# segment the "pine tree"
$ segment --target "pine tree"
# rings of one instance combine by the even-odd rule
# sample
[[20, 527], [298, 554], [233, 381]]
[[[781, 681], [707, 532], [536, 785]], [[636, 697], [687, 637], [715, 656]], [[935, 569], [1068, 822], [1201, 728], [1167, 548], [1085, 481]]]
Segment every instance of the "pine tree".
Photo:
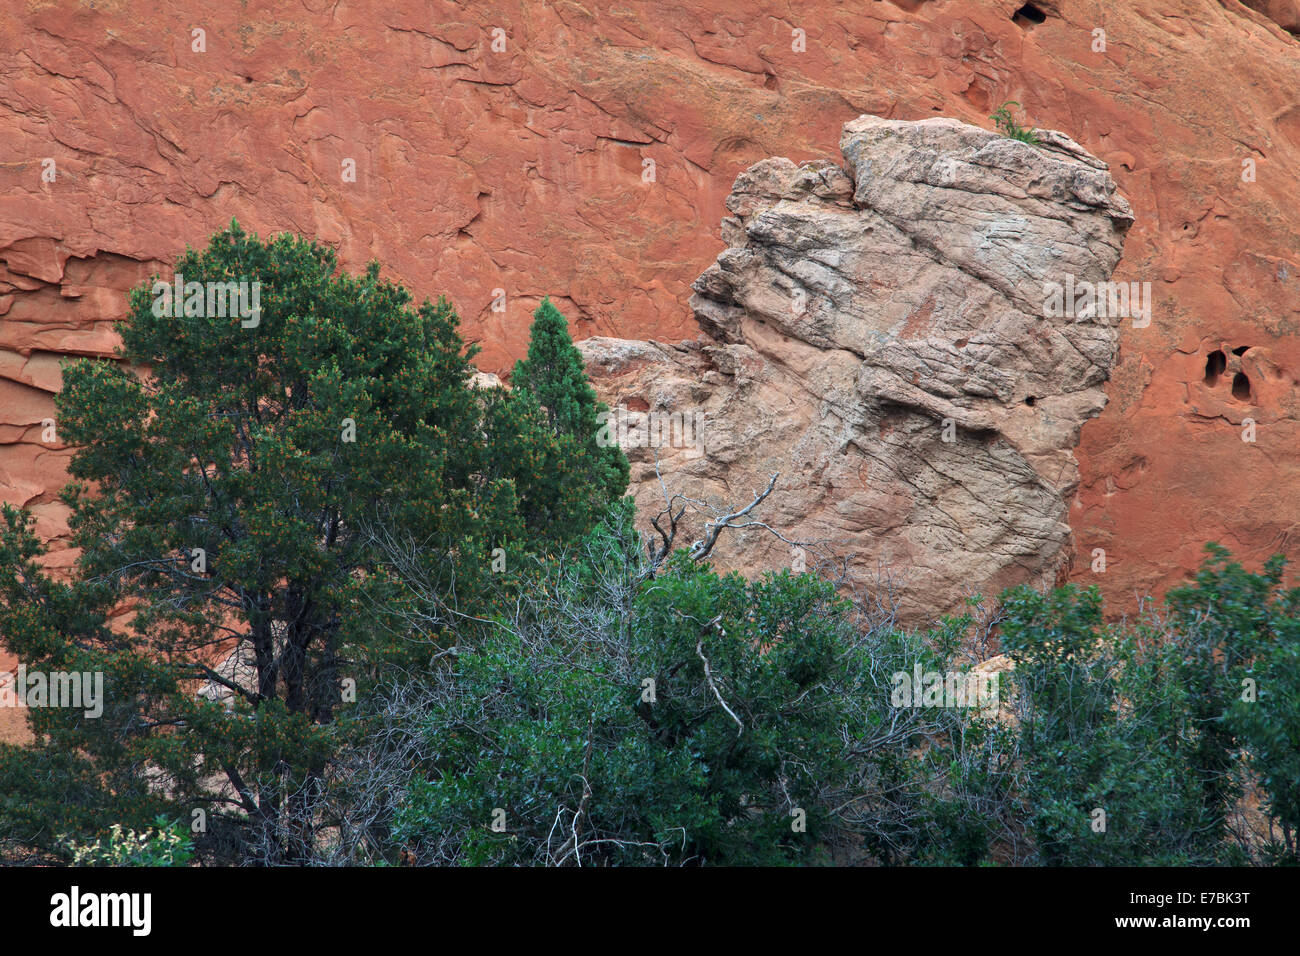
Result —
[[[53, 580], [38, 566], [42, 550], [28, 514], [7, 507], [0, 522], [0, 633], [28, 667], [103, 672], [107, 700], [101, 717], [52, 708], [29, 711], [35, 746], [0, 749], [0, 840], [32, 852], [56, 852], [55, 835], [93, 836], [113, 823], [143, 829], [164, 812], [176, 820], [202, 809], [210, 829], [196, 843], [209, 858], [299, 862], [310, 856], [318, 824], [310, 806], [346, 721], [349, 689], [379, 679], [394, 662], [417, 676], [455, 636], [430, 626], [411, 628], [388, 565], [392, 543], [416, 542], [429, 589], [421, 601], [485, 615], [501, 581], [489, 564], [495, 547], [526, 548], [545, 533], [525, 524], [513, 479], [496, 465], [508, 453], [535, 464], [561, 455], [540, 410], [524, 401], [503, 404], [471, 386], [472, 356], [457, 332], [458, 317], [446, 300], [411, 308], [407, 290], [381, 279], [375, 262], [360, 277], [341, 273], [332, 250], [287, 234], [262, 242], [233, 224], [201, 251], [187, 250], [175, 267], [186, 283], [248, 282], [260, 291], [260, 311], [246, 316], [185, 294], [180, 316], [160, 304], [167, 282], [134, 290], [118, 362], [85, 359], [68, 366], [57, 408], [60, 436], [77, 448], [64, 496], [79, 557], [68, 584]], [[600, 490], [574, 487], [569, 493], [594, 502]]]
[[516, 363], [510, 383], [516, 389], [529, 389], [547, 413], [548, 419], [555, 431], [584, 436], [595, 432], [598, 426], [596, 416], [601, 409], [597, 397], [588, 380], [581, 354], [571, 339], [565, 317], [551, 302], [549, 297], [543, 300], [534, 314], [527, 357]]
[[604, 513], [609, 503], [626, 492], [630, 469], [624, 453], [615, 445], [602, 446], [597, 442], [601, 413], [606, 411], [589, 382], [582, 356], [572, 341], [565, 318], [547, 297], [535, 311], [526, 358], [517, 362], [509, 383], [520, 401], [535, 402], [543, 411], [558, 444], [537, 470], [514, 472], [523, 512], [530, 525], [549, 527], [553, 536], [572, 541], [585, 534]]

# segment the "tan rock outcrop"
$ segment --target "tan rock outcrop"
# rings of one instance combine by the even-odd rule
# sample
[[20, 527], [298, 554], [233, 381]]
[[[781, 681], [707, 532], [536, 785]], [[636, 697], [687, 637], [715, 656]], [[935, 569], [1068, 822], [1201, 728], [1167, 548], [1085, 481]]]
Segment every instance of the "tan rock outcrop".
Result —
[[[582, 344], [601, 396], [635, 419], [627, 439], [642, 512], [663, 506], [661, 487], [723, 506], [743, 502], [776, 471], [783, 476], [761, 517], [787, 537], [847, 558], [859, 584], [884, 566], [898, 573], [903, 615], [915, 623], [957, 608], [963, 597], [1027, 580], [1054, 583], [1070, 559], [1068, 509], [1080, 478], [1073, 453], [1082, 423], [1100, 412], [1120, 333], [1116, 320], [1096, 316], [1045, 316], [1045, 283], [1105, 283], [1111, 277], [1133, 216], [1103, 164], [1062, 134], [1047, 133], [1038, 147], [946, 118], [903, 123], [864, 115], [846, 125], [840, 145], [847, 164], [766, 159], [740, 175], [728, 200], [723, 235], [729, 246], [696, 282], [691, 304], [708, 337], [681, 349], [597, 338]], [[721, 542], [713, 555], [723, 565], [751, 569], [791, 564], [790, 546], [757, 528]], [[703, 411], [703, 454], [662, 427], [639, 428]]]

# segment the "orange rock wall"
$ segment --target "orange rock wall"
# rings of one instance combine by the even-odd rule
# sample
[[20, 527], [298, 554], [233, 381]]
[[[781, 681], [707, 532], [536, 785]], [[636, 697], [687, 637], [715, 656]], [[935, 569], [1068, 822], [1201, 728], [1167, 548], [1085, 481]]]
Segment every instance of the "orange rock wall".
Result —
[[[1137, 218], [1115, 279], [1152, 283], [1156, 308], [1149, 328], [1124, 327], [1107, 410], [1082, 428], [1080, 496], [1072, 511], [1080, 578], [1098, 581], [1115, 603], [1180, 581], [1198, 562], [1202, 542], [1215, 537], [1253, 562], [1276, 550], [1296, 552], [1300, 513], [1300, 43], [1292, 0], [1138, 0], [1044, 0], [1021, 14], [1018, 0], [871, 2], [728, 0], [521, 3], [508, 0], [301, 4], [14, 0], [0, 10], [0, 499], [32, 508], [60, 563], [66, 513], [55, 499], [69, 452], [43, 434], [63, 355], [106, 355], [129, 288], [234, 218], [261, 234], [289, 229], [321, 237], [354, 269], [372, 257], [421, 296], [445, 293], [456, 303], [485, 370], [502, 372], [524, 350], [532, 308], [547, 294], [568, 314], [576, 337], [694, 338], [688, 286], [719, 253], [723, 202], [738, 172], [766, 156], [836, 159], [841, 125], [863, 112], [906, 120], [945, 115], [985, 125], [997, 104], [1016, 99], [1032, 124], [1064, 131], [1107, 162]], [[1090, 573], [1093, 548], [1106, 549], [1106, 573]], [[1222, 350], [1226, 369], [1206, 380], [1212, 351]], [[1240, 440], [1245, 417], [1256, 420], [1255, 442]]]

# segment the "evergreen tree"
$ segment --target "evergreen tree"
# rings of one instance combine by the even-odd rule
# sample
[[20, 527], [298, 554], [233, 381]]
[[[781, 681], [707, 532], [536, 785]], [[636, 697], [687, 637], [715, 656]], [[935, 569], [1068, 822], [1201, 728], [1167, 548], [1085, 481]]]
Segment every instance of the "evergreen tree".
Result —
[[512, 388], [529, 390], [545, 410], [552, 428], [561, 433], [585, 436], [594, 433], [598, 427], [596, 415], [603, 409], [587, 378], [581, 354], [572, 341], [565, 317], [546, 297], [534, 313], [527, 357], [516, 363], [511, 379]]
[[[615, 445], [599, 445], [600, 414], [606, 411], [589, 382], [581, 354], [572, 342], [565, 318], [547, 297], [535, 311], [527, 357], [516, 364], [510, 382], [517, 401], [539, 405], [556, 440], [555, 447], [534, 467], [512, 466], [511, 474], [516, 480], [524, 516], [531, 527], [544, 527], [565, 541], [575, 541], [593, 527], [605, 511], [608, 502], [621, 496], [627, 488], [630, 467], [622, 450]], [[526, 411], [510, 417], [529, 417]]]
[[469, 384], [473, 368], [447, 301], [411, 308], [407, 291], [380, 278], [376, 263], [358, 277], [339, 272], [332, 250], [287, 234], [262, 243], [232, 223], [202, 251], [187, 250], [175, 267], [186, 283], [248, 282], [260, 291], [260, 312], [244, 315], [186, 291], [179, 316], [162, 299], [163, 283], [134, 290], [118, 362], [83, 360], [68, 366], [57, 409], [61, 438], [77, 447], [64, 496], [79, 557], [68, 584], [53, 580], [38, 566], [42, 549], [27, 514], [6, 507], [0, 527], [0, 628], [10, 649], [32, 668], [104, 673], [106, 702], [101, 717], [56, 707], [29, 711], [35, 746], [0, 749], [0, 838], [26, 851], [57, 851], [57, 835], [95, 836], [114, 823], [138, 829], [203, 810], [209, 830], [197, 840], [199, 852], [274, 863], [309, 859], [319, 823], [310, 807], [337, 744], [352, 687], [366, 688], [387, 664], [426, 669], [456, 636], [434, 625], [411, 628], [388, 564], [410, 541], [418, 543], [429, 589], [422, 602], [448, 597], [458, 610], [480, 610], [502, 583], [489, 564], [493, 548], [526, 548], [533, 538], [520, 513], [514, 483], [494, 466], [507, 450], [531, 462], [556, 457], [555, 442], [538, 410], [521, 401], [502, 405]]

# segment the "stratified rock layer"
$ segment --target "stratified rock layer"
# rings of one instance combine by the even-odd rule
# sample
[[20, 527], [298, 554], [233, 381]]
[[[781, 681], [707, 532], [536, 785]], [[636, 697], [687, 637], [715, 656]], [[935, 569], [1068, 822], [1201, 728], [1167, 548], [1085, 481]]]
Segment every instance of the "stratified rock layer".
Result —
[[[727, 202], [726, 249], [695, 283], [691, 303], [709, 336], [686, 350], [660, 349], [604, 338], [583, 343], [599, 389], [614, 403], [671, 421], [705, 410], [702, 441], [661, 448], [661, 428], [631, 452], [642, 511], [664, 506], [660, 486], [727, 506], [777, 472], [783, 477], [761, 517], [788, 537], [852, 559], [853, 576], [863, 582], [884, 566], [896, 574], [904, 615], [915, 623], [956, 608], [964, 596], [1028, 579], [1052, 583], [1069, 558], [1068, 506], [1079, 482], [1074, 450], [1082, 423], [1100, 411], [1119, 336], [1117, 324], [1100, 318], [1044, 317], [1045, 282], [1106, 283], [1119, 260], [1132, 214], [1103, 165], [1061, 134], [1045, 134], [1037, 147], [946, 118], [904, 123], [865, 116], [846, 125], [840, 145], [847, 164], [766, 159], [740, 175]], [[714, 555], [724, 564], [751, 568], [792, 564], [788, 545], [758, 529], [724, 540]]]

